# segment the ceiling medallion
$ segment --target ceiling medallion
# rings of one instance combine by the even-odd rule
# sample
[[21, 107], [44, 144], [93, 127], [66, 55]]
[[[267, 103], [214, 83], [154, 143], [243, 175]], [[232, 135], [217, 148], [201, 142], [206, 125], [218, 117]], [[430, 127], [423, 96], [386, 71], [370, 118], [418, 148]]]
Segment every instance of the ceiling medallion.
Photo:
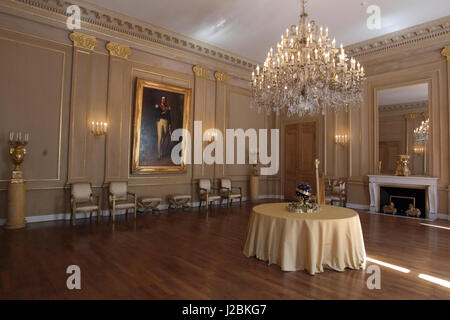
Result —
[[354, 58], [350, 58], [346, 55], [342, 43], [339, 49], [336, 48], [336, 39], [330, 40], [327, 29], [319, 28], [314, 20], [309, 20], [305, 8], [307, 0], [302, 0], [302, 11], [299, 24], [286, 29], [286, 35], [281, 35], [281, 41], [277, 45], [277, 53], [271, 48], [262, 68], [258, 65], [252, 75], [252, 106], [269, 111], [273, 111], [277, 113], [286, 112], [288, 116], [297, 115], [301, 116], [308, 115], [314, 115], [324, 111], [324, 107], [328, 106], [334, 110], [347, 109], [350, 105], [359, 106], [363, 99], [362, 94], [362, 84], [365, 79], [364, 68]]

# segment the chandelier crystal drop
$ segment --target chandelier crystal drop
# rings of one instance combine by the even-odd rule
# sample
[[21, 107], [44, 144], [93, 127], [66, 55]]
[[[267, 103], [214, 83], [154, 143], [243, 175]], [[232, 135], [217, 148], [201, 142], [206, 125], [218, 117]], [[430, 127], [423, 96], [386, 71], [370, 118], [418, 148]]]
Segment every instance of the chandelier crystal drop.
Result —
[[302, 11], [299, 24], [286, 29], [286, 34], [281, 36], [281, 40], [277, 45], [276, 52], [271, 48], [262, 67], [258, 65], [252, 75], [252, 106], [259, 110], [263, 109], [277, 113], [286, 112], [288, 116], [296, 115], [303, 116], [308, 114], [312, 115], [324, 112], [324, 108], [328, 106], [336, 110], [341, 108], [346, 110], [351, 105], [359, 106], [363, 99], [362, 94], [362, 83], [365, 79], [364, 68], [354, 58], [350, 58], [346, 55], [342, 43], [340, 48], [336, 48], [336, 39], [331, 41], [328, 32], [328, 28], [318, 27], [314, 20], [309, 20], [305, 10], [306, 0], [302, 0]]

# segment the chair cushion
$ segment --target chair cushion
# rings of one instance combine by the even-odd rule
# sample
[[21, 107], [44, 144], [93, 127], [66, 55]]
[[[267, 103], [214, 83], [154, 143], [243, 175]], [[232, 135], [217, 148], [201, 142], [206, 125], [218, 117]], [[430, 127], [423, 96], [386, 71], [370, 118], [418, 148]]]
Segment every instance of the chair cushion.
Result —
[[117, 209], [121, 209], [134, 208], [135, 205], [134, 202], [124, 201], [116, 201], [116, 203], [115, 208]]
[[221, 196], [215, 195], [211, 195], [208, 197], [208, 201], [216, 201], [221, 199]]
[[80, 201], [85, 200], [89, 200], [92, 194], [92, 192], [91, 187], [89, 183], [76, 183], [71, 186], [71, 195], [75, 200]]
[[162, 198], [154, 197], [156, 198], [144, 197], [139, 200], [143, 203], [152, 202], [162, 201]]
[[229, 179], [221, 179], [221, 187], [231, 189], [231, 180]]
[[127, 196], [127, 183], [125, 182], [111, 182], [109, 188], [110, 193], [116, 197], [122, 198]]
[[242, 196], [239, 194], [232, 194], [228, 197], [231, 198], [239, 198]]
[[94, 211], [99, 209], [98, 205], [90, 203], [81, 203], [76, 205], [76, 210], [77, 212], [81, 212]]
[[191, 199], [191, 196], [189, 195], [174, 195], [170, 197], [172, 199], [176, 201], [188, 199]]
[[205, 189], [209, 192], [211, 188], [211, 183], [209, 179], [200, 179], [199, 182], [199, 187]]

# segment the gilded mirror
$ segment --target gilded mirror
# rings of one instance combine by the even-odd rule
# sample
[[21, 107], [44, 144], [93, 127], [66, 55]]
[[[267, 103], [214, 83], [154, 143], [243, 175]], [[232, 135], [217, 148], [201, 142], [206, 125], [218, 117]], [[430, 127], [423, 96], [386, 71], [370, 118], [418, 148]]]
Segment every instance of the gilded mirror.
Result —
[[428, 83], [419, 83], [417, 84], [388, 88], [378, 91], [378, 118], [379, 132], [378, 143], [379, 153], [378, 173], [384, 175], [396, 175], [398, 156], [403, 155], [402, 158], [409, 158], [408, 165], [410, 175], [423, 176], [429, 175], [429, 164], [430, 154], [429, 141], [431, 131], [429, 125], [429, 87]]

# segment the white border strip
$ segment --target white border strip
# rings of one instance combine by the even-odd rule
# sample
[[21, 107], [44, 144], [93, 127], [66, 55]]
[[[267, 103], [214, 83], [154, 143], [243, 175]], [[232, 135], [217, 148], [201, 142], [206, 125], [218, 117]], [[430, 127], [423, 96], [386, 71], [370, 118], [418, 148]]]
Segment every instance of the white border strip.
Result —
[[350, 203], [346, 203], [346, 207], [348, 208], [360, 210], [369, 210], [369, 205], [360, 204]]
[[[60, 221], [62, 220], [67, 221], [71, 220], [71, 213], [58, 213], [56, 214], [43, 215], [35, 216], [30, 216], [26, 217], [27, 223], [35, 223], [53, 221]], [[278, 195], [261, 195], [258, 199], [284, 199], [284, 196]], [[81, 213], [77, 213], [76, 219], [88, 219], [90, 214]], [[158, 206], [158, 209], [163, 210], [168, 210], [168, 204], [162, 204]], [[190, 202], [189, 205], [194, 208], [198, 208], [200, 202]], [[109, 216], [109, 210], [101, 210], [101, 216]], [[121, 215], [125, 214], [125, 210], [117, 210], [115, 215]], [[0, 219], [0, 226], [5, 225], [7, 219], [3, 218], [4, 219]], [[242, 200], [247, 201], [250, 197], [243, 197]], [[95, 211], [92, 215], [94, 217], [98, 216]]]

